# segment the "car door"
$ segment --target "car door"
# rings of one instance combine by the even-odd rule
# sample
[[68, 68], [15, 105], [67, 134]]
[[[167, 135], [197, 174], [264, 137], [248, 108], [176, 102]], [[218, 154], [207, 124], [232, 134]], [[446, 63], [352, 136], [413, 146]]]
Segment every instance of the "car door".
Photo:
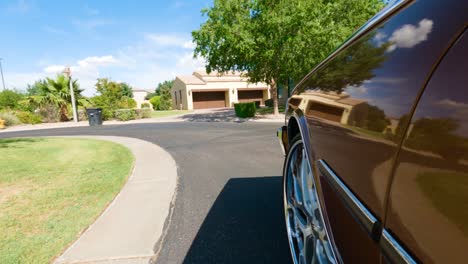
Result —
[[[401, 255], [396, 253], [408, 250], [407, 258], [413, 258], [424, 263], [466, 263], [468, 256], [468, 94], [468, 34], [465, 29], [443, 58], [430, 80], [411, 119], [397, 164], [390, 194], [390, 205], [384, 231], [384, 236], [381, 242], [390, 257]], [[387, 246], [392, 241], [401, 241], [400, 250]]]
[[[389, 186], [400, 144], [409, 123], [408, 113], [412, 110], [426, 82], [426, 78], [455, 35], [464, 14], [458, 1], [405, 1], [395, 9], [388, 13], [388, 17], [375, 26], [364, 30], [364, 34], [328, 59], [298, 84], [289, 101], [289, 114], [295, 118], [299, 124], [304, 124], [301, 130], [313, 169], [319, 176], [316, 183], [334, 243], [341, 261], [351, 263], [378, 263], [381, 257], [378, 243], [381, 233], [381, 227], [385, 216]], [[454, 16], [447, 19], [449, 13]]]

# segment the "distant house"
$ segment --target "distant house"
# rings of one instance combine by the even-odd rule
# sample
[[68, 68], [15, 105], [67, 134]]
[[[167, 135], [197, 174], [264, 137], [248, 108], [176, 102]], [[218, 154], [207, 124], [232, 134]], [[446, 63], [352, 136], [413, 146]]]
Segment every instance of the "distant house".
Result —
[[239, 102], [255, 102], [260, 105], [264, 105], [266, 100], [271, 98], [269, 87], [266, 83], [259, 83], [253, 84], [247, 82], [247, 78], [241, 76], [240, 72], [222, 74], [215, 72], [209, 74], [203, 71], [196, 71], [191, 75], [181, 76], [177, 76], [171, 89], [172, 103], [173, 109], [182, 109], [187, 110], [211, 108], [216, 108], [233, 107], [233, 104]]
[[133, 89], [133, 98], [137, 103], [137, 108], [141, 108], [141, 104], [145, 103], [149, 103], [149, 101], [144, 98], [151, 92], [146, 90], [140, 89]]

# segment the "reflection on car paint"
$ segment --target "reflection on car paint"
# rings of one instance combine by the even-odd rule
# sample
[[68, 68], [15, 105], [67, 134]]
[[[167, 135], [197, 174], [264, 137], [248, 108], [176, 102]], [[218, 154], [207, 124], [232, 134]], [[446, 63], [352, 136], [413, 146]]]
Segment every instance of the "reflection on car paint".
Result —
[[[424, 119], [409, 121], [419, 95], [424, 89], [428, 75], [465, 22], [462, 3], [455, 1], [448, 2], [434, 1], [416, 1], [377, 27], [346, 48], [299, 83], [288, 102], [288, 115], [295, 113], [307, 121], [310, 145], [310, 154], [312, 161], [323, 159], [378, 219], [385, 225], [387, 195], [391, 182], [394, 162], [397, 156], [400, 144], [406, 138], [404, 149], [409, 149], [425, 131], [428, 121]], [[355, 247], [356, 242], [337, 226], [336, 218], [344, 218], [338, 202], [333, 198], [333, 205], [329, 202], [334, 194], [326, 187], [327, 183], [321, 179], [322, 190], [335, 242], [345, 262], [356, 262], [368, 254], [371, 262], [378, 262], [373, 252]], [[404, 245], [420, 259], [428, 259], [421, 255], [414, 237], [405, 236], [406, 230], [394, 230], [396, 239], [404, 239]], [[447, 155], [456, 155], [447, 149], [457, 150], [455, 146], [462, 142], [449, 137], [453, 142], [448, 149], [438, 148]], [[419, 149], [428, 156], [441, 155], [430, 151]], [[454, 125], [449, 123], [439, 123], [429, 122], [436, 126]], [[347, 233], [362, 232], [356, 229]], [[447, 105], [452, 101], [442, 101]]]

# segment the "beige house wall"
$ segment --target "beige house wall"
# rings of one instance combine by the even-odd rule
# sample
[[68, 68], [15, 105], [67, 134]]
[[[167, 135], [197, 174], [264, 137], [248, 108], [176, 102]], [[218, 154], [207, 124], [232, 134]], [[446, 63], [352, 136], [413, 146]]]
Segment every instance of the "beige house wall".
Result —
[[150, 93], [146, 91], [142, 91], [138, 90], [139, 91], [132, 91], [133, 95], [133, 99], [135, 100], [137, 104], [137, 108], [141, 108], [141, 104], [145, 103], [149, 103], [149, 101], [145, 99], [146, 95], [147, 95]]
[[182, 91], [182, 109], [187, 110], [193, 110], [193, 91], [225, 91], [225, 107], [233, 107], [238, 101], [238, 89], [250, 89], [254, 90], [263, 89], [263, 99], [266, 100], [272, 98], [267, 84], [263, 83], [252, 84], [247, 82], [247, 80], [238, 76], [206, 76], [196, 72], [192, 75], [202, 80], [200, 84], [183, 83], [182, 79], [176, 78], [171, 89], [172, 105], [173, 109], [180, 109], [180, 103], [178, 95], [177, 97], [178, 105], [176, 105], [174, 92]]

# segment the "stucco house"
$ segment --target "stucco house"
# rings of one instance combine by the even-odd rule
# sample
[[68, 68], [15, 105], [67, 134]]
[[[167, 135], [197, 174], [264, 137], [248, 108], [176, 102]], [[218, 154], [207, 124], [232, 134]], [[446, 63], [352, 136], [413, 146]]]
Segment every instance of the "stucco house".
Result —
[[133, 98], [136, 102], [137, 104], [137, 108], [141, 108], [141, 104], [145, 103], [149, 103], [149, 101], [144, 98], [151, 92], [146, 90], [140, 89], [134, 89], [132, 90], [133, 94]]
[[209, 74], [203, 71], [196, 71], [191, 75], [177, 76], [171, 89], [172, 103], [173, 109], [193, 110], [197, 109], [214, 108], [233, 107], [233, 104], [239, 102], [256, 102], [260, 105], [264, 105], [266, 100], [271, 98], [269, 87], [266, 83], [259, 83], [253, 84], [247, 82], [247, 78], [243, 77], [240, 72], [234, 72], [224, 73], [212, 72]]

